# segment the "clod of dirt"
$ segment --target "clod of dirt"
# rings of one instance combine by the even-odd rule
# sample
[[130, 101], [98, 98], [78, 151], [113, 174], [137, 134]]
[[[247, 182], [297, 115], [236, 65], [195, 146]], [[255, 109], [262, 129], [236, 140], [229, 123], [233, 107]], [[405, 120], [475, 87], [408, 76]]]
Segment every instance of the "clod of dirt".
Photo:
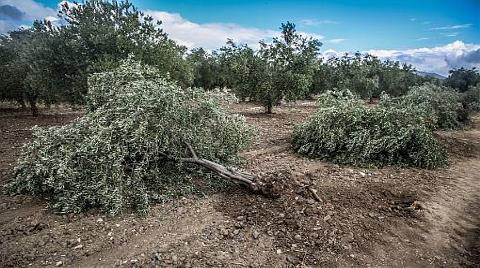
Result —
[[258, 239], [258, 238], [260, 234], [258, 231], [254, 230], [252, 234], [252, 235], [254, 239]]

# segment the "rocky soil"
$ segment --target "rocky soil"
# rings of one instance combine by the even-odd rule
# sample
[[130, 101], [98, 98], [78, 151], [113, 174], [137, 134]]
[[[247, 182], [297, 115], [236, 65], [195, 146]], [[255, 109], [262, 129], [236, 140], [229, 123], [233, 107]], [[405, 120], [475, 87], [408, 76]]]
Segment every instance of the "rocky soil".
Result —
[[[49, 266], [66, 266], [83, 267], [102, 266], [149, 267], [342, 267], [354, 266], [435, 267], [480, 267], [480, 117], [475, 118], [472, 130], [441, 132], [437, 135], [449, 148], [451, 163], [449, 169], [425, 170], [390, 167], [375, 169], [356, 168], [307, 159], [292, 152], [289, 145], [290, 133], [295, 125], [304, 121], [315, 109], [313, 102], [299, 102], [279, 108], [271, 115], [262, 114], [262, 108], [254, 104], [240, 104], [230, 107], [232, 111], [246, 116], [248, 122], [256, 126], [259, 136], [249, 149], [242, 153], [244, 159], [243, 168], [249, 172], [261, 175], [274, 185], [280, 195], [274, 199], [250, 193], [241, 187], [233, 186], [215, 194], [189, 196], [153, 207], [146, 217], [131, 214], [109, 217], [92, 210], [82, 214], [59, 215], [48, 209], [46, 202], [32, 197], [0, 195], [0, 267]], [[30, 139], [30, 127], [65, 124], [81, 115], [80, 113], [50, 113], [37, 118], [29, 117], [28, 113], [14, 110], [1, 110], [0, 115], [0, 183], [8, 180], [23, 143]]]

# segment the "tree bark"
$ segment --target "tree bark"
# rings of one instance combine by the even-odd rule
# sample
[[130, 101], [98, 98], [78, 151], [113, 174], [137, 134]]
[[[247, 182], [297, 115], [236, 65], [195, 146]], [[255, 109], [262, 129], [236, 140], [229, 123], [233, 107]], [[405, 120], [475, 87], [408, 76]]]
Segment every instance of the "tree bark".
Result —
[[38, 110], [36, 98], [29, 98], [29, 102], [32, 114], [35, 117], [37, 117], [39, 113], [38, 114]]
[[195, 164], [202, 167], [207, 169], [218, 175], [222, 178], [244, 186], [255, 192], [263, 191], [262, 184], [256, 180], [258, 179], [253, 175], [247, 174], [237, 170], [223, 166], [222, 165], [209, 160], [203, 158], [199, 158], [189, 143], [187, 146], [193, 157], [181, 158], [173, 158], [166, 154], [161, 154], [166, 158], [173, 161], [178, 161], [188, 163]]
[[224, 179], [229, 180], [233, 182], [247, 187], [251, 190], [255, 192], [259, 191], [260, 187], [256, 181], [255, 176], [251, 175], [225, 167], [219, 164], [209, 160], [201, 158], [182, 158], [181, 161], [198, 165], [207, 169], [213, 172], [218, 175]]
[[270, 102], [268, 105], [267, 103], [266, 110], [267, 115], [268, 114], [272, 114], [272, 110], [273, 106]]

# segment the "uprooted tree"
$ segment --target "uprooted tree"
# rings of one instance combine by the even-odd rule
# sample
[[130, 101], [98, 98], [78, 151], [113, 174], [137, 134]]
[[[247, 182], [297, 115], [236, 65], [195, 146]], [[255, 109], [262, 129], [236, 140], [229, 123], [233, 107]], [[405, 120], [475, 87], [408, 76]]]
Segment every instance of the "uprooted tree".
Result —
[[292, 141], [294, 150], [309, 157], [329, 160], [336, 163], [366, 166], [383, 166], [388, 165], [409, 166], [432, 169], [445, 166], [447, 162], [447, 154], [445, 148], [438, 142], [420, 114], [407, 108], [376, 106], [369, 106], [363, 101], [355, 97], [348, 90], [339, 92], [328, 92], [321, 95], [319, 99], [319, 110], [306, 122], [296, 127], [294, 132]]
[[61, 212], [76, 212], [95, 207], [112, 214], [131, 208], [138, 211], [146, 211], [150, 204], [194, 188], [194, 178], [208, 174], [215, 174], [223, 178], [246, 186], [255, 191], [261, 190], [260, 183], [252, 176], [226, 166], [238, 160], [237, 153], [249, 143], [254, 131], [245, 122], [243, 117], [225, 112], [221, 104], [230, 98], [220, 92], [206, 92], [200, 89], [184, 89], [164, 79], [156, 69], [144, 66], [128, 59], [118, 69], [92, 75], [89, 79], [88, 111], [83, 117], [65, 126], [43, 129], [35, 128], [33, 141], [25, 146], [14, 173], [14, 179], [5, 187], [12, 193], [42, 196], [48, 199], [52, 207]]
[[454, 129], [460, 129], [469, 123], [469, 110], [467, 105], [462, 104], [462, 94], [455, 91], [450, 88], [432, 83], [426, 83], [422, 85], [412, 87], [408, 93], [402, 96], [394, 98], [385, 95], [381, 97], [380, 106], [389, 109], [404, 109], [416, 114], [418, 118], [422, 118], [429, 128], [434, 129], [441, 129], [445, 130]]

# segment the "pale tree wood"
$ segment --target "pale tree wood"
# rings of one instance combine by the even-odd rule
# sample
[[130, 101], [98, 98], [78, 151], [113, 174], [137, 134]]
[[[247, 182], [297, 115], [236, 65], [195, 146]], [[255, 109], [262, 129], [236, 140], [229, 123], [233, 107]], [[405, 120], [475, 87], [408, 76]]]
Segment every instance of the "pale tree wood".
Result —
[[203, 158], [199, 158], [194, 150], [191, 145], [187, 143], [187, 146], [192, 156], [193, 157], [181, 158], [174, 158], [165, 154], [161, 154], [166, 158], [170, 160], [188, 163], [195, 164], [202, 167], [207, 169], [218, 175], [222, 178], [244, 186], [255, 192], [261, 191], [261, 183], [257, 181], [257, 177], [222, 165], [212, 161]]

